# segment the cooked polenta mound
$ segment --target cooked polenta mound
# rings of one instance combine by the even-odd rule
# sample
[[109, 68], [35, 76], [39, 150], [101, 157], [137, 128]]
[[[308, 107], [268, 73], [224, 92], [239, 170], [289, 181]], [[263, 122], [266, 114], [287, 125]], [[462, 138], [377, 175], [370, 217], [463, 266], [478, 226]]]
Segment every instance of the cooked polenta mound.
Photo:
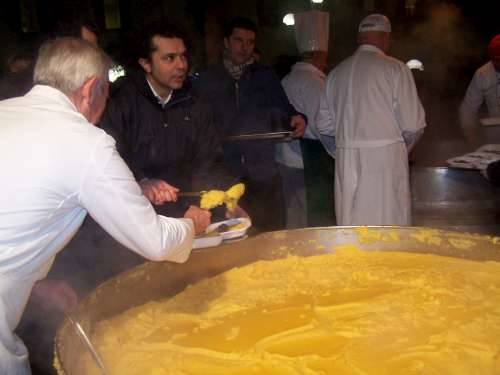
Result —
[[[359, 251], [350, 246], [329, 254], [306, 257], [291, 257], [272, 261], [260, 261], [240, 268], [236, 268], [191, 286], [172, 298], [148, 303], [97, 324], [92, 338], [110, 373], [123, 375], [166, 374], [214, 375], [219, 374], [451, 374], [500, 374], [500, 263], [472, 261], [435, 255], [400, 252]], [[83, 357], [86, 374], [98, 374], [89, 357]]]

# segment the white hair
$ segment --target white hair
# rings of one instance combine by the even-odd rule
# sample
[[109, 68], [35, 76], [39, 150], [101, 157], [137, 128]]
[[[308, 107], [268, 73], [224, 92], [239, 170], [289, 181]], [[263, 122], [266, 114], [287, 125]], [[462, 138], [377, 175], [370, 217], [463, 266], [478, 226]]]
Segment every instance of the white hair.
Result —
[[108, 71], [111, 65], [111, 60], [101, 49], [82, 39], [70, 37], [65, 37], [47, 41], [41, 46], [34, 70], [34, 83], [51, 86], [67, 94], [73, 93], [79, 89], [88, 79], [95, 77], [101, 80], [107, 79]]

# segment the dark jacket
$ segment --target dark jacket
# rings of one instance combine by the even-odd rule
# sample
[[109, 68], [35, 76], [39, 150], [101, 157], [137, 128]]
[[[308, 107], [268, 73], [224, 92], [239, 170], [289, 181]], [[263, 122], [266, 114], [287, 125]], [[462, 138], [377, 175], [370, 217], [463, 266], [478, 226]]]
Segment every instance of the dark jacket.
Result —
[[[214, 121], [219, 132], [224, 136], [287, 130], [291, 130], [289, 125], [291, 116], [299, 114], [289, 102], [278, 77], [270, 68], [255, 63], [247, 67], [241, 78], [237, 81], [229, 74], [222, 64], [209, 68], [206, 72], [202, 73], [196, 86], [201, 96], [211, 103], [214, 116]], [[234, 174], [246, 178], [259, 181], [269, 181], [277, 172], [275, 161], [275, 143], [271, 141], [250, 141], [240, 142], [224, 143], [224, 153], [225, 159]]]
[[143, 73], [135, 72], [119, 81], [113, 89], [100, 125], [106, 131], [115, 138], [119, 152], [131, 169], [138, 181], [145, 177], [162, 179], [184, 191], [197, 190], [205, 190], [213, 188], [226, 188], [236, 180], [220, 167], [222, 163], [222, 150], [219, 136], [213, 124], [210, 108], [193, 95], [188, 81], [183, 88], [174, 91], [170, 100], [163, 109], [151, 90]]
[[492, 184], [496, 186], [500, 186], [500, 160], [498, 161], [492, 162], [488, 164], [486, 173], [487, 173], [488, 178]]

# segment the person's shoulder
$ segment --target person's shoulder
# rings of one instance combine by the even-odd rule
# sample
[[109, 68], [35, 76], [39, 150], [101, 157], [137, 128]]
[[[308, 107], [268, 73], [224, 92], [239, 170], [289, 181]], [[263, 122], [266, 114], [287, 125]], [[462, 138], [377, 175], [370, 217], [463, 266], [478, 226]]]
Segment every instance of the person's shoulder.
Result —
[[110, 85], [110, 92], [109, 96], [110, 100], [117, 98], [128, 96], [139, 95], [142, 90], [145, 83], [144, 76], [143, 72], [135, 71], [130, 71], [126, 76], [121, 77]]
[[278, 77], [276, 73], [273, 69], [272, 67], [259, 63], [253, 63], [248, 67], [248, 71], [253, 74], [266, 75], [271, 76]]
[[493, 75], [495, 74], [495, 70], [493, 65], [490, 60], [477, 69], [475, 73], [476, 75], [481, 76]]
[[275, 71], [269, 66], [258, 63], [252, 63], [247, 69], [241, 79], [246, 79], [258, 84], [258, 85], [271, 86], [277, 83], [281, 83], [279, 77]]
[[283, 78], [282, 82], [285, 86], [285, 84], [289, 84], [297, 86], [301, 86], [307, 89], [312, 89], [321, 88], [324, 86], [326, 78], [325, 74], [321, 72], [321, 71], [314, 67], [303, 66], [299, 66], [292, 69], [292, 70], [288, 75]]
[[380, 55], [381, 59], [382, 62], [383, 60], [383, 63], [389, 66], [392, 66], [401, 69], [407, 68], [407, 65], [403, 62], [400, 60], [392, 56], [385, 54], [384, 55]]
[[382, 58], [378, 61], [380, 61], [380, 73], [384, 72], [394, 74], [395, 76], [404, 77], [408, 78], [411, 74], [411, 70], [409, 68], [405, 63], [398, 59], [392, 56], [386, 55], [382, 55]]

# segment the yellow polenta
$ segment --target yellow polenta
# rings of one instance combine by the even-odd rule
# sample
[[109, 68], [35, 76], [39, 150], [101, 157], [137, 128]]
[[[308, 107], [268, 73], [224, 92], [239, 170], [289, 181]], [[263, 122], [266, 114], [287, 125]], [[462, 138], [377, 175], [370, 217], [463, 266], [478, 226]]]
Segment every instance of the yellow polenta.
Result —
[[233, 186], [225, 192], [221, 190], [212, 190], [202, 193], [201, 197], [200, 206], [203, 209], [211, 209], [223, 204], [226, 204], [227, 210], [233, 211], [236, 207], [238, 201], [245, 192], [245, 184], [240, 183]]
[[[496, 262], [481, 262], [431, 255], [400, 252], [364, 252], [346, 248], [333, 254], [265, 261], [234, 269], [189, 287], [175, 297], [137, 307], [97, 325], [93, 338], [111, 374], [129, 375], [164, 374], [214, 375], [219, 374], [447, 374], [500, 374], [500, 264]], [[94, 374], [89, 358], [85, 358], [86, 373]]]

